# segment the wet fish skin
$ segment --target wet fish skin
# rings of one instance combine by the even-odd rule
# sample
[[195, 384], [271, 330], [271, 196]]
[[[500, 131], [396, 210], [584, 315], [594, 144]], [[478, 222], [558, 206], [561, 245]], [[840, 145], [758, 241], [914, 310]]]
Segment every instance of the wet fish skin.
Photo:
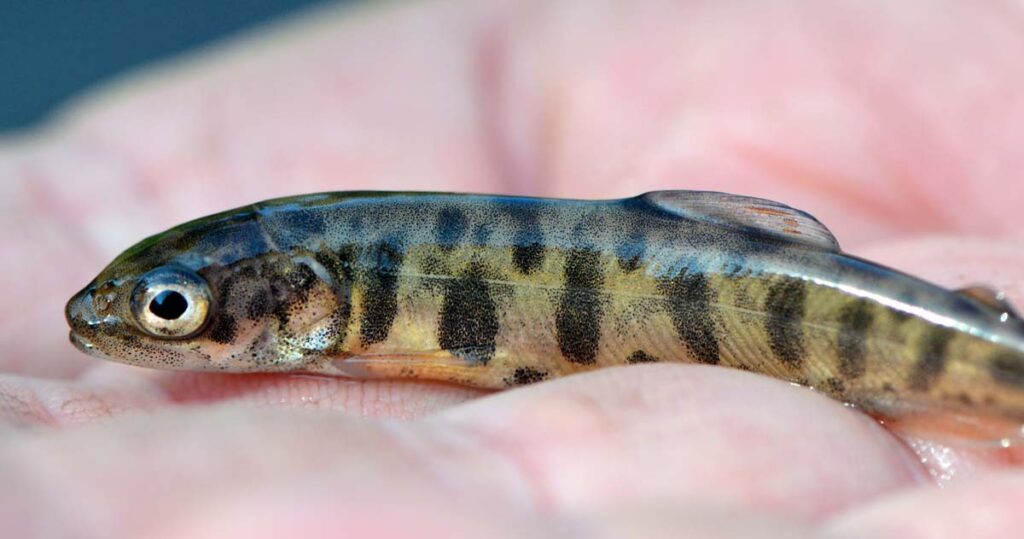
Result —
[[[1002, 309], [841, 252], [828, 231], [810, 216], [777, 203], [731, 195], [683, 191], [652, 193], [622, 200], [588, 201], [435, 193], [342, 192], [316, 194], [268, 201], [196, 220], [145, 240], [123, 253], [68, 303], [67, 316], [75, 344], [88, 353], [139, 366], [169, 369], [238, 372], [306, 372], [348, 376], [422, 378], [490, 388], [509, 387], [605, 366], [652, 362], [694, 362], [739, 368], [814, 387], [844, 401], [884, 415], [923, 410], [988, 415], [1024, 422], [1024, 322]], [[131, 314], [131, 297], [145, 274], [170, 266], [196, 274], [211, 288], [212, 308], [201, 332], [183, 339], [156, 338], [141, 329]]]

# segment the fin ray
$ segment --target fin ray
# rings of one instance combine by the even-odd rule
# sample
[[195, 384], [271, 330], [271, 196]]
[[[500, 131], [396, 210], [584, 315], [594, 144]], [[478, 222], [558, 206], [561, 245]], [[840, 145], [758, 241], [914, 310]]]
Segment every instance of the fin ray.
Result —
[[752, 197], [707, 191], [674, 190], [649, 192], [638, 197], [661, 210], [685, 219], [701, 222], [707, 222], [748, 232], [752, 231], [769, 237], [824, 250], [837, 252], [841, 249], [836, 239], [826, 227], [810, 214], [778, 202]]

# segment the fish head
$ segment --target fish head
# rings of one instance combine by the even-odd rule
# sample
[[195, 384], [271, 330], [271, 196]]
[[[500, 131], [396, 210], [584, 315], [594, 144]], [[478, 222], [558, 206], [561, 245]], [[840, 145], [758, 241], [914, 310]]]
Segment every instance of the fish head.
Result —
[[[251, 212], [238, 211], [189, 223], [144, 240], [124, 252], [67, 303], [65, 313], [70, 329], [70, 340], [79, 350], [94, 356], [138, 366], [176, 370], [243, 371], [294, 370], [305, 356], [304, 342], [287, 341], [288, 336], [308, 337], [309, 332], [294, 331], [296, 323], [309, 322], [311, 313], [332, 313], [336, 295], [323, 293], [324, 282], [298, 257], [278, 252]], [[329, 305], [318, 304], [314, 299], [322, 297], [332, 301]]]

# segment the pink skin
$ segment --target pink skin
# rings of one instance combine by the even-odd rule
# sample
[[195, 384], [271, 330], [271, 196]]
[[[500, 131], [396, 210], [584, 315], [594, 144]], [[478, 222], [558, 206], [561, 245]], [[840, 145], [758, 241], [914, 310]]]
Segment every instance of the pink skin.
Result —
[[149, 233], [213, 211], [283, 194], [340, 189], [420, 189], [613, 198], [661, 188], [704, 188], [766, 196], [810, 211], [831, 227], [847, 250], [952, 286], [987, 281], [1024, 305], [1024, 240], [1019, 213], [1024, 194], [1023, 11], [1014, 2], [608, 2], [397, 3], [315, 15], [122, 84], [73, 105], [46, 129], [8, 140], [0, 150], [0, 224], [4, 230], [0, 302], [0, 479], [0, 528], [6, 536], [156, 537], [397, 536], [585, 537], [646, 536], [1011, 536], [1024, 528], [1024, 474], [1017, 468], [1021, 453], [946, 447], [933, 441], [901, 439], [865, 416], [810, 391], [751, 374], [698, 366], [660, 365], [605, 370], [495, 395], [442, 385], [275, 376], [231, 376], [157, 372], [100, 362], [79, 354], [67, 342], [62, 303], [119, 251]]

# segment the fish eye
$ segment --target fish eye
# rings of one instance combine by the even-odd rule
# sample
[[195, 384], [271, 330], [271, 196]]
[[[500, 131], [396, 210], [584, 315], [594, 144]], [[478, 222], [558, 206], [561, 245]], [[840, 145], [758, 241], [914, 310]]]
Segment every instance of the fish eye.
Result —
[[209, 314], [211, 298], [210, 289], [204, 280], [194, 273], [183, 268], [163, 267], [152, 271], [141, 278], [132, 295], [131, 307], [134, 318], [139, 327], [150, 335], [166, 338], [184, 338], [194, 335], [204, 326]]

